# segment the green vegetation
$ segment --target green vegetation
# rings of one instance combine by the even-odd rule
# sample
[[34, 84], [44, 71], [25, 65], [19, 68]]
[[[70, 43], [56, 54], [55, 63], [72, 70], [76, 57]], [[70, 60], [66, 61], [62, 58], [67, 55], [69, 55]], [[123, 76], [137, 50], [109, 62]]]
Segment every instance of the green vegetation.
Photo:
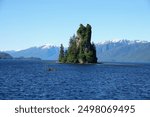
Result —
[[62, 44], [61, 43], [59, 58], [59, 62], [62, 63], [82, 63], [80, 64], [89, 63], [97, 63], [96, 50], [94, 43], [91, 44], [91, 36], [92, 32], [92, 28], [88, 23], [86, 27], [84, 25], [80, 24], [80, 26], [78, 30], [77, 31], [77, 36], [73, 35], [70, 39], [68, 50], [67, 49], [64, 53], [64, 48]]
[[61, 44], [60, 48], [59, 61], [60, 62], [62, 62], [63, 64], [64, 60], [64, 48], [62, 44]]

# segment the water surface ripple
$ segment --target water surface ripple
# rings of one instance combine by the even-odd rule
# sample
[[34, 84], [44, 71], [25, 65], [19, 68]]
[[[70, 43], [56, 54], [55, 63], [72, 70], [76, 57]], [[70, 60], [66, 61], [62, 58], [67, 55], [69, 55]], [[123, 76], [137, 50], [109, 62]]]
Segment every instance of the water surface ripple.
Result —
[[[150, 64], [93, 64], [85, 65], [65, 64], [61, 64], [51, 63], [48, 61], [34, 61], [12, 60], [0, 60], [0, 99], [16, 99], [14, 100], [23, 99], [52, 99], [50, 100], [59, 99], [63, 100], [70, 99], [68, 100], [78, 99], [82, 99], [86, 100], [92, 99], [96, 100], [117, 99], [125, 100], [130, 99], [130, 100], [134, 99], [150, 100]], [[47, 70], [52, 67], [52, 71]]]

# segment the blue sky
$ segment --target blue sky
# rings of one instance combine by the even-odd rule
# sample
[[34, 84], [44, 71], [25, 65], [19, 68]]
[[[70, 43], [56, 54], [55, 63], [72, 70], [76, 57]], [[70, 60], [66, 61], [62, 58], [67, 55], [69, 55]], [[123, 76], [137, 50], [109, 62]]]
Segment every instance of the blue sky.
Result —
[[59, 45], [62, 43], [67, 47], [69, 40], [70, 36], [74, 34], [81, 23], [85, 25], [88, 23], [92, 25], [92, 29], [93, 33], [92, 35], [92, 39], [95, 43], [106, 40], [118, 39], [141, 40], [146, 40], [150, 41], [150, 0], [0, 0], [0, 50], [16, 50], [23, 49], [34, 46], [39, 46], [45, 44]]

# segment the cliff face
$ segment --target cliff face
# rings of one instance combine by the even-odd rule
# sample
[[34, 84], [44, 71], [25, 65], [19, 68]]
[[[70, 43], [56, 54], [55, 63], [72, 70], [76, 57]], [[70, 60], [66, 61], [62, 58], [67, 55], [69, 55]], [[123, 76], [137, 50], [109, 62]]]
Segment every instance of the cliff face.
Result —
[[64, 50], [63, 45], [61, 45], [59, 58], [59, 62], [66, 63], [82, 63], [80, 64], [89, 63], [97, 63], [96, 50], [94, 43], [91, 43], [92, 28], [88, 23], [86, 27], [81, 24], [78, 30], [77, 31], [77, 36], [74, 35], [74, 36], [70, 38], [70, 41], [69, 46], [67, 51], [65, 53]]
[[78, 59], [79, 63], [97, 63], [96, 50], [95, 45], [93, 44], [91, 44], [91, 42], [92, 28], [88, 23], [86, 27], [81, 24], [78, 30], [77, 31], [77, 39], [78, 37], [77, 42], [77, 47], [79, 50], [79, 57]]

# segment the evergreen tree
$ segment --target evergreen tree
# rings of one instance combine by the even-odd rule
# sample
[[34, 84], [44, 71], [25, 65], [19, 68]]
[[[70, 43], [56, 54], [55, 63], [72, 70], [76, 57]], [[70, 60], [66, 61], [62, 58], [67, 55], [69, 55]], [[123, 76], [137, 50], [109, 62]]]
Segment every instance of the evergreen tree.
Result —
[[77, 57], [78, 51], [76, 43], [76, 39], [75, 35], [71, 37], [70, 40], [68, 50], [67, 62], [70, 63], [77, 63]]
[[65, 50], [64, 57], [64, 63], [68, 62], [67, 61], [68, 56], [68, 52], [69, 51]]
[[91, 45], [93, 53], [93, 60], [94, 58], [93, 62], [96, 63], [97, 63], [97, 59], [96, 52], [96, 48], [94, 43], [92, 43], [92, 47]]
[[65, 58], [64, 52], [64, 48], [62, 44], [61, 44], [60, 48], [59, 61], [59, 62], [63, 63], [64, 61], [64, 56]]

